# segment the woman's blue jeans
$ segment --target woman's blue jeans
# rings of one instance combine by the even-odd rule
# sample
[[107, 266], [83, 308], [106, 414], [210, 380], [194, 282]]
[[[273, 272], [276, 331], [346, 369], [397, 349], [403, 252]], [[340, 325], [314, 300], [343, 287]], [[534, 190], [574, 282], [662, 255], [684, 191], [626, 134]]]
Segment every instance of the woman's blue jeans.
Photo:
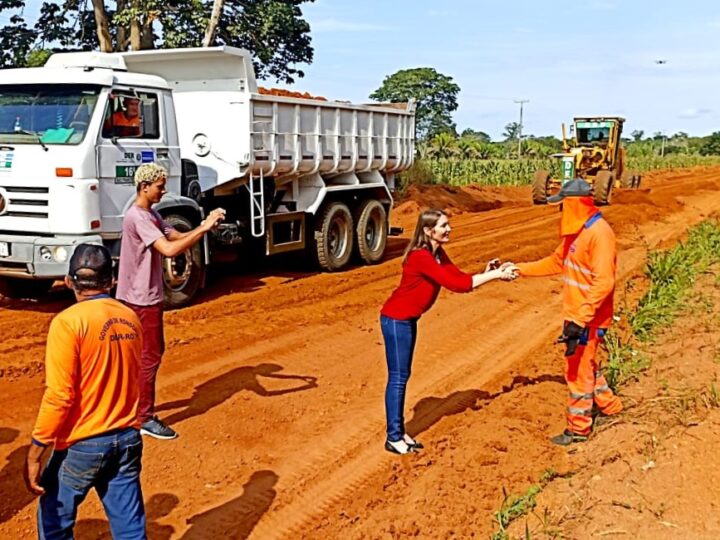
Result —
[[394, 442], [401, 440], [405, 432], [404, 423], [404, 407], [406, 388], [410, 373], [417, 333], [417, 319], [403, 320], [397, 320], [381, 315], [381, 327], [385, 345], [388, 374], [388, 380], [386, 388], [385, 399], [387, 426], [387, 440]]
[[142, 449], [142, 441], [138, 430], [133, 428], [123, 430], [84, 439], [63, 450], [53, 452], [41, 476], [41, 483], [46, 492], [40, 497], [38, 513], [38, 528], [40, 540], [71, 540], [79, 506], [83, 501], [91, 488], [95, 488], [104, 507], [114, 540], [146, 540], [146, 522], [140, 480]]

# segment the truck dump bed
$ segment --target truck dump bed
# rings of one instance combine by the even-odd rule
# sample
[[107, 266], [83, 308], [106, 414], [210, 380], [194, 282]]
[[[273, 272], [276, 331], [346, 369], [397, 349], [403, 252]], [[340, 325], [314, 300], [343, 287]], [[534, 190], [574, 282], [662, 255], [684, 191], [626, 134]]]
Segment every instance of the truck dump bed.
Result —
[[141, 51], [121, 54], [129, 71], [160, 76], [165, 79], [173, 90], [181, 149], [184, 155], [195, 155], [203, 190], [247, 180], [250, 176], [281, 177], [298, 177], [317, 173], [324, 177], [348, 173], [378, 172], [393, 174], [411, 167], [414, 154], [414, 104], [369, 104], [358, 105], [342, 102], [259, 94], [250, 54], [243, 50], [224, 46], [214, 48]]

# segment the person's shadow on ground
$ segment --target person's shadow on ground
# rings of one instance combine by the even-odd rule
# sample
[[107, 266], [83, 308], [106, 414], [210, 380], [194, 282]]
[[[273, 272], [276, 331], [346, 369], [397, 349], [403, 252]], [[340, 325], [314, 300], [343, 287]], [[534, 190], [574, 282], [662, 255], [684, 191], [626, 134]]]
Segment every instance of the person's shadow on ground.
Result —
[[197, 515], [187, 520], [190, 527], [180, 539], [184, 540], [226, 539], [231, 540], [246, 539], [269, 508], [276, 496], [275, 486], [278, 480], [278, 475], [272, 471], [265, 470], [254, 473], [244, 486], [242, 495], [222, 505]]
[[[36, 497], [26, 490], [23, 478], [23, 471], [29, 445], [23, 445], [10, 453], [5, 459], [5, 463], [0, 471], [0, 515], [0, 524], [8, 521], [26, 506], [34, 501]], [[18, 437], [20, 432], [16, 429], [2, 427], [0, 431], [0, 444], [10, 444]]]
[[[178, 497], [173, 494], [167, 493], [159, 493], [151, 496], [149, 500], [145, 503], [147, 538], [154, 540], [169, 540], [175, 532], [174, 526], [157, 524], [158, 520], [168, 515], [179, 503]], [[112, 539], [109, 524], [106, 520], [94, 519], [88, 519], [77, 522], [74, 531], [74, 538], [77, 540], [101, 540]]]
[[406, 425], [408, 435], [414, 437], [428, 429], [444, 417], [462, 413], [467, 410], [478, 411], [501, 395], [512, 392], [516, 388], [546, 382], [565, 383], [563, 376], [545, 374], [538, 377], [529, 377], [521, 375], [515, 376], [509, 385], [505, 385], [501, 390], [494, 394], [482, 390], [474, 389], [454, 392], [443, 398], [435, 397], [423, 398], [414, 406], [412, 419]]
[[[182, 407], [186, 407], [164, 419], [165, 423], [172, 424], [200, 415], [221, 404], [237, 393], [244, 390], [253, 392], [260, 396], [270, 397], [317, 388], [317, 378], [313, 376], [291, 375], [276, 373], [284, 368], [280, 365], [268, 363], [264, 363], [256, 366], [245, 366], [234, 369], [224, 374], [209, 380], [195, 387], [192, 396], [188, 399], [165, 403], [157, 407], [156, 411], [168, 410]], [[267, 390], [259, 381], [260, 377], [292, 381], [299, 381], [301, 384], [275, 390]]]

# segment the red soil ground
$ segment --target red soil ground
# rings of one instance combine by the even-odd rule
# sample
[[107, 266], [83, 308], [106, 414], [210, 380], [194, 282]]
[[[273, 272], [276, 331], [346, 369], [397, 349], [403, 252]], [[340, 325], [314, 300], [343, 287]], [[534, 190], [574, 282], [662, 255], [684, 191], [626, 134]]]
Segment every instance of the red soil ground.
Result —
[[[489, 284], [468, 295], [445, 293], [422, 321], [407, 404], [408, 429], [426, 444], [425, 452], [399, 459], [383, 451], [385, 365], [377, 310], [399, 281], [400, 257], [420, 206], [439, 205], [451, 210], [453, 231], [448, 253], [463, 269], [479, 271], [491, 257], [521, 261], [543, 256], [557, 243], [558, 209], [531, 206], [528, 188], [417, 188], [395, 211], [391, 224], [406, 227], [404, 237], [392, 240], [384, 263], [335, 274], [316, 274], [270, 265], [249, 275], [216, 275], [197, 305], [166, 314], [167, 351], [159, 377], [158, 398], [162, 415], [181, 433], [176, 441], [146, 440], [143, 476], [150, 538], [311, 538], [486, 537], [494, 530], [493, 515], [503, 500], [502, 487], [513, 493], [523, 491], [549, 467], [570, 470], [574, 463], [566, 450], [551, 446], [547, 438], [563, 428], [564, 389], [560, 351], [551, 344], [560, 326], [559, 280], [541, 279]], [[0, 494], [0, 538], [15, 539], [34, 537], [34, 502], [22, 486], [21, 469], [42, 390], [42, 361], [45, 334], [51, 317], [70, 302], [66, 293], [57, 291], [41, 302], [0, 302]], [[720, 169], [657, 172], [646, 176], [641, 191], [619, 192], [612, 206], [603, 210], [620, 239], [619, 279], [622, 284], [640, 274], [648, 249], [675, 243], [691, 225], [720, 211]], [[109, 538], [99, 503], [93, 495], [81, 509], [76, 538]]]

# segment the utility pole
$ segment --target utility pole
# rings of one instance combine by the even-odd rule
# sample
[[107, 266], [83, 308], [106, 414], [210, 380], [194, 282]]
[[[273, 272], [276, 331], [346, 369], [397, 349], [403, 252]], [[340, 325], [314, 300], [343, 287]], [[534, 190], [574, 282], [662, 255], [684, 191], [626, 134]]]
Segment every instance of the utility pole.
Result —
[[523, 108], [524, 104], [530, 101], [521, 99], [519, 100], [514, 100], [514, 103], [520, 104], [520, 113], [518, 131], [518, 159], [521, 159], [521, 145], [522, 139], [523, 117]]

